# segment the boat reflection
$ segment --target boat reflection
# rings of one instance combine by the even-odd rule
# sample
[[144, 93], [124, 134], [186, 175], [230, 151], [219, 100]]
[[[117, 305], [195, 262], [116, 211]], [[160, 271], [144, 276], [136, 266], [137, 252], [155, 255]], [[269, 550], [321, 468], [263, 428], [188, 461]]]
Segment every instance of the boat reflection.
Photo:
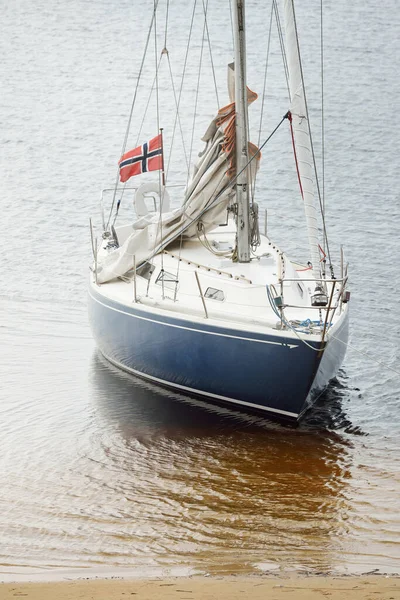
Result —
[[[328, 414], [326, 398], [318, 417], [294, 430], [253, 416], [248, 416], [159, 388], [121, 372], [96, 355], [93, 360], [91, 376], [94, 400], [107, 433], [102, 443], [103, 462], [112, 467], [112, 479], [128, 500], [128, 512], [140, 530], [150, 526], [151, 539], [141, 541], [156, 549], [156, 555], [173, 556], [173, 560], [194, 564], [215, 572], [224, 572], [223, 564], [248, 572], [267, 561], [327, 570], [341, 560], [339, 549], [349, 502], [344, 493], [350, 474], [353, 448], [350, 435], [332, 431], [324, 424], [322, 414]], [[331, 391], [336, 411], [338, 397]]]

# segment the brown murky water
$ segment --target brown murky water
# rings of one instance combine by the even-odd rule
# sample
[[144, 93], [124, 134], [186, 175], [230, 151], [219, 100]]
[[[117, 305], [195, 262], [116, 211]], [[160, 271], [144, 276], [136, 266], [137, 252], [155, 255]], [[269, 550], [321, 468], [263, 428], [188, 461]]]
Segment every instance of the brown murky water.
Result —
[[3, 333], [10, 349], [8, 369], [3, 383], [8, 391], [1, 405], [2, 432], [0, 462], [1, 491], [0, 530], [0, 570], [11, 573], [18, 567], [74, 568], [78, 567], [146, 569], [175, 568], [214, 573], [249, 572], [279, 568], [320, 570], [397, 572], [400, 557], [400, 461], [397, 451], [397, 438], [388, 430], [354, 426], [345, 410], [357, 403], [357, 392], [352, 391], [344, 377], [328, 391], [321, 406], [296, 430], [161, 390], [114, 369], [95, 354], [83, 309], [56, 310], [50, 306], [36, 304], [33, 323], [30, 303], [4, 303], [10, 325], [3, 324]]

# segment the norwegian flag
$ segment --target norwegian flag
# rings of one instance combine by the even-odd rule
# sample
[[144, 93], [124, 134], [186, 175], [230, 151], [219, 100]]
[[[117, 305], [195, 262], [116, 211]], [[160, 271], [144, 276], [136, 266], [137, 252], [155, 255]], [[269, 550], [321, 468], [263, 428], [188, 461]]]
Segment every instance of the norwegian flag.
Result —
[[121, 158], [119, 162], [120, 178], [120, 182], [124, 183], [125, 182], [132, 177], [150, 171], [159, 170], [163, 168], [162, 146], [162, 135], [160, 134], [148, 142], [124, 154]]

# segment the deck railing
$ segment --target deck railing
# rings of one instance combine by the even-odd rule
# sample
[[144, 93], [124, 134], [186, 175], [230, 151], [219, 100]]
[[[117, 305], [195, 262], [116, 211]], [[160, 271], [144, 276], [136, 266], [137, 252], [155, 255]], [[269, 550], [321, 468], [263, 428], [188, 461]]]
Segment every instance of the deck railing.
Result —
[[[346, 287], [348, 279], [347, 270], [347, 265], [345, 270], [341, 269], [342, 273], [342, 278], [311, 278], [307, 277], [299, 278], [279, 278], [280, 296], [276, 293], [276, 287], [272, 284], [269, 288], [275, 292], [272, 296], [276, 307], [280, 314], [282, 328], [286, 327], [288, 322], [284, 314], [285, 308], [305, 308], [319, 311], [321, 315], [320, 323], [320, 327], [323, 325], [321, 333], [321, 340], [324, 341], [326, 333], [329, 328], [328, 324], [331, 322], [336, 311], [339, 307], [339, 315], [342, 311], [342, 305], [349, 300], [346, 294]], [[296, 305], [285, 303], [284, 296], [284, 282], [307, 283], [321, 284], [321, 285], [327, 293], [326, 284], [331, 284], [331, 289], [329, 290], [329, 299], [325, 305], [312, 305], [308, 306], [300, 305]], [[337, 285], [341, 285], [337, 295], [335, 304], [333, 305], [335, 293], [335, 289]], [[322, 320], [322, 314], [325, 310], [325, 318]]]

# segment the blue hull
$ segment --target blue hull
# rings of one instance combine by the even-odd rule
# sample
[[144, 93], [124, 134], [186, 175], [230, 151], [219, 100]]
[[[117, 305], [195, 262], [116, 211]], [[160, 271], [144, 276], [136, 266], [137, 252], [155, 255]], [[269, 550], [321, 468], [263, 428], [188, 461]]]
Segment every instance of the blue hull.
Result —
[[[96, 342], [103, 355], [110, 361], [121, 368], [150, 380], [190, 393], [229, 403], [247, 411], [261, 411], [280, 418], [297, 420], [336, 372], [344, 355], [340, 360], [333, 341], [328, 344], [327, 352], [321, 353], [309, 348], [295, 337], [283, 341], [281, 337], [237, 330], [224, 326], [211, 325], [206, 321], [199, 323], [170, 315], [159, 315], [143, 305], [127, 306], [98, 294], [92, 286], [89, 292], [89, 318]], [[316, 350], [320, 349], [320, 343], [310, 343]]]

